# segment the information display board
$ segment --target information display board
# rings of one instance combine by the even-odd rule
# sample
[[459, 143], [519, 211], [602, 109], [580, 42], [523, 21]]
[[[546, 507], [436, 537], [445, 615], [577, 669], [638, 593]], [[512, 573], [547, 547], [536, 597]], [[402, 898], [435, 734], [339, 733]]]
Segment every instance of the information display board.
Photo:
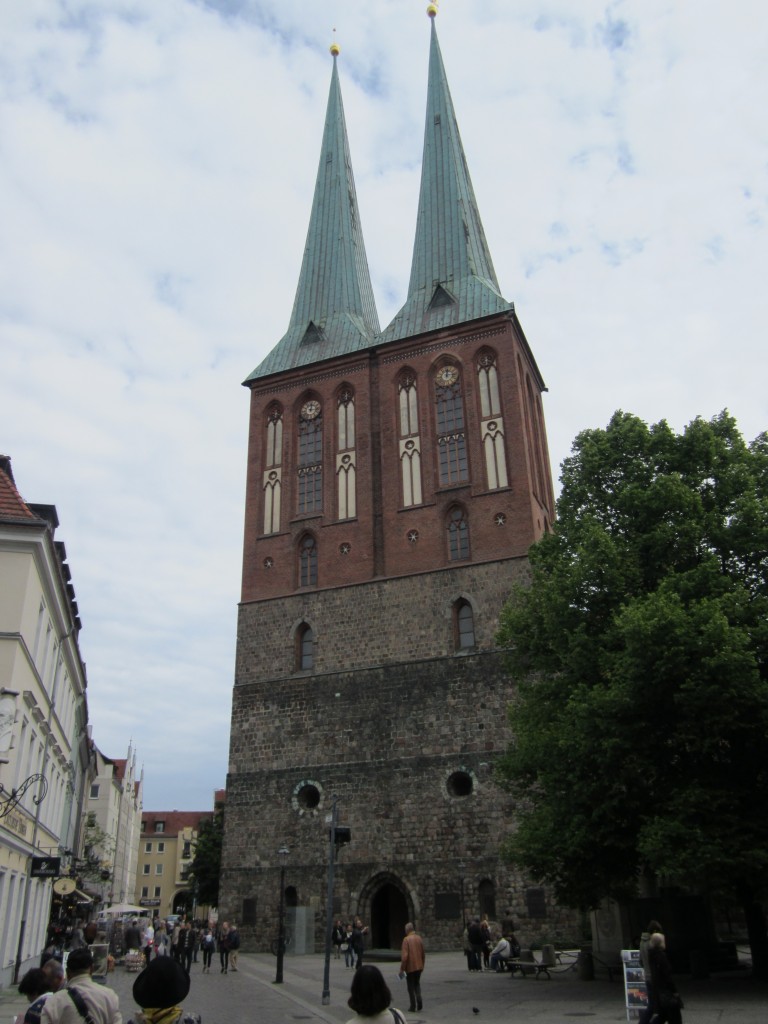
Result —
[[648, 994], [644, 971], [640, 958], [640, 950], [621, 950], [624, 979], [626, 1014], [628, 1021], [636, 1021], [641, 1013], [648, 1005]]

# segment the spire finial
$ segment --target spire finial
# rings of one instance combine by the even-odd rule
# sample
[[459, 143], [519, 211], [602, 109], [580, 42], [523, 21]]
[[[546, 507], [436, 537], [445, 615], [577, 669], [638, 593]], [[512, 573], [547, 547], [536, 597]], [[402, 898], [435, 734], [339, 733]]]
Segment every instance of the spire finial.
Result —
[[434, 19], [438, 12], [438, 3], [434, 2], [429, 4], [426, 12], [429, 18]]
[[340, 51], [340, 47], [336, 41], [335, 35], [336, 31], [336, 27], [333, 28], [334, 38], [332, 43], [329, 48], [331, 55], [335, 58], [339, 55]]

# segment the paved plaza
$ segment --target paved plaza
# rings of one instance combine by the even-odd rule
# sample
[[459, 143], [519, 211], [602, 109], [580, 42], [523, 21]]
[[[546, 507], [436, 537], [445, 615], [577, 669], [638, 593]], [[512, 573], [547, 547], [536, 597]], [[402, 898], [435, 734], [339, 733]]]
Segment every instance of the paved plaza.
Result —
[[[575, 1024], [581, 1018], [585, 1024], [619, 1024], [626, 1021], [623, 984], [619, 979], [582, 981], [575, 971], [553, 975], [551, 979], [522, 979], [517, 975], [468, 972], [462, 954], [428, 954], [422, 985], [424, 1012], [410, 1016], [405, 984], [397, 978], [397, 963], [379, 964], [392, 990], [394, 1005], [404, 1010], [409, 1024], [497, 1024]], [[322, 1005], [324, 960], [321, 955], [286, 957], [283, 985], [274, 985], [275, 957], [241, 954], [237, 973], [220, 974], [216, 958], [210, 974], [202, 974], [202, 963], [192, 965], [192, 986], [184, 1007], [202, 1014], [203, 1024], [295, 1024], [302, 1021], [320, 1024], [343, 1024], [353, 1015], [346, 1004], [352, 973], [342, 961], [331, 959], [329, 1005]], [[684, 1024], [763, 1024], [768, 1020], [768, 985], [753, 981], [746, 972], [733, 972], [698, 981], [683, 975], [677, 979], [685, 1002]], [[108, 982], [119, 993], [124, 1021], [128, 1021], [135, 1007], [130, 993], [135, 976], [118, 967]], [[0, 1024], [10, 1024], [15, 1013], [23, 1012], [26, 1004], [13, 989], [0, 992]]]

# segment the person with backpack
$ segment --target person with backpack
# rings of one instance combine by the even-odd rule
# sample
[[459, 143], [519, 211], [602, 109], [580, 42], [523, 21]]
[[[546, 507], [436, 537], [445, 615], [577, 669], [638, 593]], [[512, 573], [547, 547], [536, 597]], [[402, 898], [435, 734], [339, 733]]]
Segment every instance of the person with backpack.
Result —
[[210, 927], [206, 925], [201, 941], [201, 946], [203, 954], [203, 964], [202, 973], [210, 973], [210, 969], [212, 960], [213, 953], [215, 949], [215, 939]]
[[229, 932], [229, 943], [230, 947], [229, 966], [232, 971], [237, 971], [238, 953], [240, 946], [240, 939], [236, 924], [233, 922]]
[[43, 1005], [41, 1013], [41, 1024], [106, 1024], [123, 1024], [118, 995], [107, 986], [98, 984], [92, 980], [93, 956], [88, 948], [72, 950], [67, 961], [67, 988], [60, 990], [49, 997]]

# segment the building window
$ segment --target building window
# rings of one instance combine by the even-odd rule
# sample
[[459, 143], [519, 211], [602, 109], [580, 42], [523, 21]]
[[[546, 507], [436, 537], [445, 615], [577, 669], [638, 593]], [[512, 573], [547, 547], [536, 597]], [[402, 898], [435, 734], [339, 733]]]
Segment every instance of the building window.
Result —
[[147, 831], [147, 825], [146, 821], [142, 820], [141, 825], [141, 832], [144, 833]]
[[143, 874], [145, 875], [149, 875], [150, 873], [150, 865], [148, 864], [144, 864], [143, 867]]
[[479, 904], [481, 913], [491, 919], [496, 919], [496, 892], [494, 883], [490, 880], [486, 879], [481, 881], [478, 888]]
[[475, 647], [475, 636], [473, 612], [471, 605], [465, 600], [460, 600], [455, 606], [455, 627], [456, 649], [460, 650], [471, 649]]
[[479, 354], [477, 364], [478, 380], [481, 408], [481, 415], [483, 419], [501, 416], [501, 408], [495, 353], [489, 350], [484, 350]]
[[477, 362], [478, 388], [480, 399], [481, 425], [481, 436], [488, 489], [493, 490], [508, 486], [508, 478], [506, 462], [504, 425], [502, 420], [496, 356], [491, 350], [484, 350], [479, 354]]
[[165, 820], [161, 821], [156, 821], [154, 827], [154, 833], [164, 833], [165, 829]]
[[279, 533], [280, 525], [282, 478], [283, 414], [280, 406], [272, 406], [267, 414], [266, 437], [265, 468], [263, 476], [264, 506], [264, 534]]
[[344, 519], [356, 517], [356, 463], [355, 440], [355, 413], [354, 396], [352, 390], [348, 385], [344, 385], [339, 393], [337, 410], [338, 414], [338, 438], [336, 464], [338, 507], [338, 519]]
[[99, 795], [100, 787], [98, 783], [96, 783], [91, 785], [90, 790], [90, 799], [98, 799]]
[[143, 886], [141, 890], [141, 894], [142, 898], [148, 898], [149, 892], [149, 887], [147, 886]]
[[301, 539], [299, 546], [299, 587], [316, 586], [318, 578], [318, 563], [317, 548], [315, 540], [311, 535], [307, 534]]
[[439, 474], [440, 486], [447, 486], [468, 481], [468, 461], [460, 377], [457, 367], [446, 365], [439, 370], [436, 376], [436, 418]]
[[401, 480], [404, 508], [422, 503], [421, 458], [421, 443], [418, 431], [417, 391], [415, 375], [407, 369], [401, 373], [398, 382], [399, 416], [399, 455], [401, 466]]
[[163, 865], [158, 863], [155, 867], [155, 874], [158, 876], [163, 874]]
[[155, 886], [154, 889], [154, 897], [158, 899], [161, 895], [161, 887], [159, 886]]
[[191, 850], [191, 841], [185, 841], [183, 845], [182, 859], [190, 859], [192, 855]]
[[157, 847], [157, 852], [161, 854], [165, 852], [165, 843], [161, 841], [162, 842], [158, 842]]
[[146, 842], [145, 845], [145, 853], [151, 853], [152, 851], [152, 842]]
[[448, 525], [449, 557], [451, 561], [463, 560], [469, 558], [469, 532], [467, 520], [463, 510], [455, 505], [448, 513]]
[[302, 405], [299, 420], [298, 453], [298, 514], [307, 514], [322, 511], [322, 414], [320, 404], [316, 399], [310, 399]]
[[256, 898], [243, 898], [242, 905], [242, 912], [241, 917], [242, 925], [246, 927], [252, 927], [256, 925]]
[[296, 655], [296, 663], [299, 670], [307, 671], [313, 669], [314, 665], [314, 640], [312, 628], [308, 624], [303, 623], [297, 632]]

